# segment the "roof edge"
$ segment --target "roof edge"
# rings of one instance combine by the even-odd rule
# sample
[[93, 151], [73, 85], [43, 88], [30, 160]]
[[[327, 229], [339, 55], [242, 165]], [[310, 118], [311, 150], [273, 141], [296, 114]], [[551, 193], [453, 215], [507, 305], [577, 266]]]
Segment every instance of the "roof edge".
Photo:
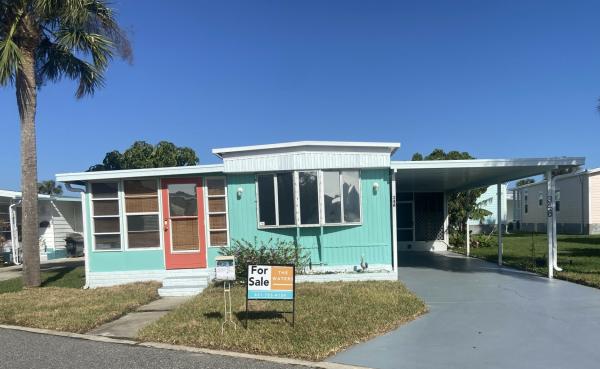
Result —
[[204, 165], [190, 166], [168, 167], [154, 168], [132, 169], [106, 171], [84, 172], [60, 173], [55, 175], [58, 182], [69, 183], [81, 181], [88, 181], [108, 179], [127, 178], [136, 178], [160, 176], [182, 175], [193, 174], [201, 174], [215, 172], [222, 172], [224, 168], [222, 164], [208, 164]]
[[321, 146], [344, 147], [369, 147], [390, 148], [390, 155], [394, 154], [397, 149], [400, 148], [401, 144], [397, 142], [385, 142], [343, 141], [292, 141], [290, 142], [244, 146], [220, 148], [212, 149], [212, 153], [221, 158], [223, 157], [223, 154], [239, 152], [254, 151], [277, 149], [289, 148], [307, 146], [311, 146], [316, 147]]

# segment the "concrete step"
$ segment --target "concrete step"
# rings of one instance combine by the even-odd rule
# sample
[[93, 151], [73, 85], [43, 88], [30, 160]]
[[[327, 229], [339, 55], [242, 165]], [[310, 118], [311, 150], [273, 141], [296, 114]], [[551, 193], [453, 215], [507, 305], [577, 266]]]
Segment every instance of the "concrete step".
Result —
[[203, 291], [204, 287], [175, 287], [163, 287], [158, 289], [159, 296], [164, 297], [172, 297], [193, 296], [199, 294]]
[[204, 287], [208, 286], [208, 276], [185, 276], [179, 277], [168, 277], [163, 280], [163, 287]]

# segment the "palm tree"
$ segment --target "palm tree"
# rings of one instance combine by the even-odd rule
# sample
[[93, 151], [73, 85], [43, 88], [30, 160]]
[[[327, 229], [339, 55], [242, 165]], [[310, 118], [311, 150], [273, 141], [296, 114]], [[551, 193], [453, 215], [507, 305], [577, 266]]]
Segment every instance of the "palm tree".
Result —
[[57, 185], [55, 181], [53, 180], [47, 180], [38, 183], [38, 193], [40, 194], [53, 195], [62, 195], [63, 191], [63, 189], [61, 185]]
[[20, 119], [21, 135], [22, 232], [23, 260], [23, 274], [24, 284], [29, 287], [36, 287], [40, 285], [37, 202], [37, 161], [35, 120], [38, 88], [48, 81], [55, 82], [65, 77], [78, 81], [78, 86], [75, 94], [77, 98], [92, 94], [103, 85], [103, 75], [112, 57], [117, 55], [130, 62], [132, 57], [131, 47], [125, 34], [116, 22], [114, 12], [104, 0], [0, 0], [0, 86], [15, 85], [16, 97]]

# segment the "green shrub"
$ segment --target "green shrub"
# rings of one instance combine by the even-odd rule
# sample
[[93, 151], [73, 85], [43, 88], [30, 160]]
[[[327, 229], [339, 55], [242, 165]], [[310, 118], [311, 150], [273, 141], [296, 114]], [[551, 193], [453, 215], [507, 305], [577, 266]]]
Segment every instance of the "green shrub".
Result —
[[299, 245], [294, 242], [269, 239], [268, 241], [257, 241], [251, 242], [243, 239], [241, 240], [234, 240], [234, 244], [228, 248], [223, 248], [220, 252], [221, 255], [234, 256], [236, 265], [236, 280], [245, 283], [247, 276], [248, 265], [255, 264], [294, 264], [296, 267], [296, 274], [302, 273], [309, 263], [310, 257], [309, 253], [302, 249]]
[[497, 246], [497, 239], [493, 237], [490, 237], [486, 235], [476, 235], [472, 237], [471, 245], [474, 247], [482, 248], [483, 247], [490, 247]]
[[465, 235], [457, 231], [451, 231], [449, 234], [449, 245], [452, 247], [464, 247], [466, 246], [466, 242]]

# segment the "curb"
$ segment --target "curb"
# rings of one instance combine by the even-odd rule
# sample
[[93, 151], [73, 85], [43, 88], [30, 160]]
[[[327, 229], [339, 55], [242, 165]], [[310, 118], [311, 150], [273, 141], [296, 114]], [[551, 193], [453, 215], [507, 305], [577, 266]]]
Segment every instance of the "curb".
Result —
[[201, 348], [152, 342], [142, 342], [124, 339], [120, 339], [102, 336], [65, 332], [52, 330], [0, 324], [0, 329], [4, 329], [28, 332], [32, 333], [50, 335], [85, 340], [106, 343], [119, 344], [142, 347], [184, 352], [223, 356], [269, 362], [280, 364], [294, 365], [307, 367], [327, 369], [371, 369], [367, 367], [349, 365], [330, 362], [314, 362], [303, 360], [271, 356], [212, 349]]

